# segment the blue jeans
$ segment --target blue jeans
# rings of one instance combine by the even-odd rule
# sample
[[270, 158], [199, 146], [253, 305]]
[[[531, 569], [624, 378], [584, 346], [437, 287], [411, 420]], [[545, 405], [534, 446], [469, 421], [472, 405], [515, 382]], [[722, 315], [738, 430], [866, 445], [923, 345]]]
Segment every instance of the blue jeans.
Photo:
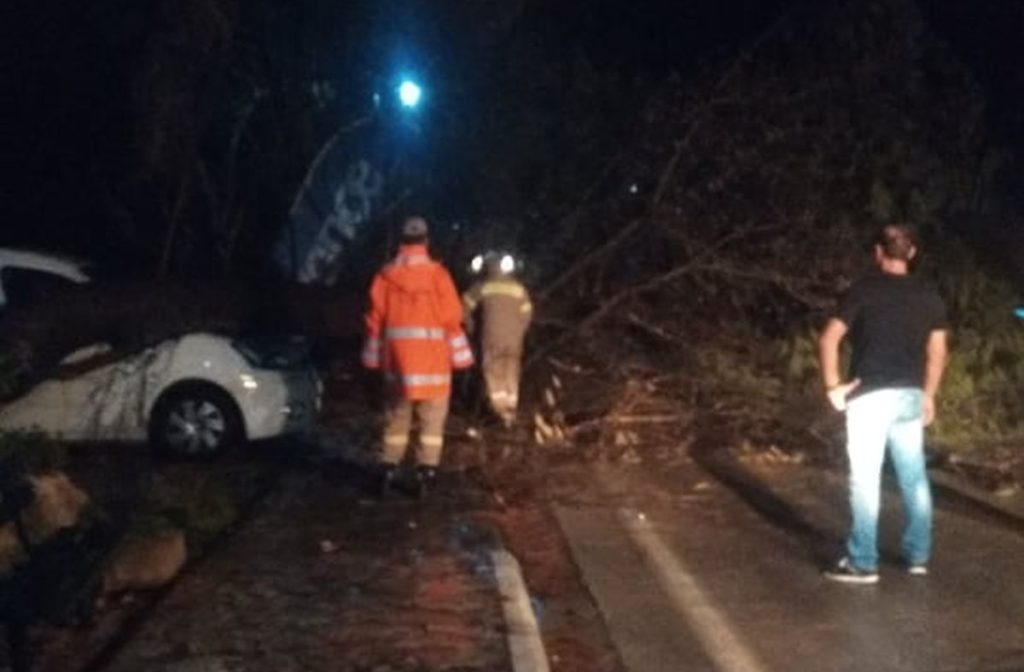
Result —
[[876, 570], [878, 565], [877, 530], [880, 507], [882, 469], [887, 446], [904, 503], [906, 526], [902, 539], [902, 552], [905, 561], [911, 564], [925, 564], [930, 557], [932, 538], [932, 497], [925, 464], [923, 440], [923, 391], [915, 388], [890, 388], [870, 392], [850, 400], [846, 413], [847, 451], [849, 462], [849, 495], [852, 517], [852, 526], [847, 542], [848, 557], [854, 566], [867, 570]]

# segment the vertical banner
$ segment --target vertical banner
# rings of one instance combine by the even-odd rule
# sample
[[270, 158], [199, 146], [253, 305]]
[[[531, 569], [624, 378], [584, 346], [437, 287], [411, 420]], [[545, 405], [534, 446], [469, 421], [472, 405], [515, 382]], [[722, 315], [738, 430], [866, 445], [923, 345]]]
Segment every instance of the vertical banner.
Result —
[[274, 249], [274, 260], [280, 271], [294, 281], [304, 284], [330, 286], [335, 283], [345, 261], [346, 255], [360, 232], [372, 219], [377, 201], [384, 191], [385, 180], [376, 160], [352, 146], [359, 143], [342, 143], [343, 133], [339, 132], [326, 143], [313, 161], [290, 209], [288, 219]]

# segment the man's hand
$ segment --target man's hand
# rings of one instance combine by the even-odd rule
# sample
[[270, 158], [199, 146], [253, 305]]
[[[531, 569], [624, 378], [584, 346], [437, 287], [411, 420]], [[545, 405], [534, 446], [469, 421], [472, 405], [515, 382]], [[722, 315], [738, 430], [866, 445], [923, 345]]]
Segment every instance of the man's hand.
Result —
[[923, 425], [928, 426], [934, 421], [936, 413], [934, 396], [925, 394], [923, 398], [923, 406], [922, 410], [923, 416]]
[[841, 383], [840, 370], [840, 344], [848, 330], [847, 324], [837, 318], [833, 318], [828, 321], [819, 338], [818, 351], [821, 366], [822, 380], [825, 386], [827, 396], [832, 406], [839, 412], [845, 411], [847, 395], [860, 384], [859, 379], [845, 384]]
[[860, 379], [856, 379], [847, 383], [842, 383], [832, 387], [827, 390], [827, 396], [829, 401], [835, 410], [843, 413], [847, 407], [847, 398], [861, 383]]

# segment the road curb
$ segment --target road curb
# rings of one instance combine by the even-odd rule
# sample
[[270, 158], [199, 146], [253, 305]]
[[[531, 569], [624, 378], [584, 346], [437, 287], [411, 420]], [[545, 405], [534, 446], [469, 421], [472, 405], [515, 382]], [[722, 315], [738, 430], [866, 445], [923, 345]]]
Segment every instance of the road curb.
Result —
[[[950, 499], [956, 499], [968, 506], [974, 507], [984, 515], [1013, 531], [1024, 533], [1024, 496], [1019, 492], [1011, 496], [998, 496], [972, 483], [962, 475], [951, 473], [938, 467], [930, 467], [928, 472], [933, 491]], [[696, 461], [710, 475], [719, 482], [731, 487], [743, 486], [748, 479], [754, 478], [754, 472], [731, 452], [726, 450], [707, 454]], [[835, 471], [821, 466], [806, 465], [806, 468], [817, 469], [824, 471]], [[885, 487], [892, 487], [893, 483], [888, 483]], [[809, 529], [807, 525], [802, 526]]]
[[1008, 497], [1000, 497], [980, 487], [973, 485], [961, 477], [933, 467], [928, 473], [934, 487], [940, 491], [944, 490], [969, 501], [1019, 530], [1024, 531], [1024, 502], [1018, 494]]
[[549, 665], [540, 634], [539, 628], [518, 562], [512, 554], [504, 550], [491, 551], [491, 558], [501, 596], [506, 625], [509, 648], [514, 672], [549, 672]]

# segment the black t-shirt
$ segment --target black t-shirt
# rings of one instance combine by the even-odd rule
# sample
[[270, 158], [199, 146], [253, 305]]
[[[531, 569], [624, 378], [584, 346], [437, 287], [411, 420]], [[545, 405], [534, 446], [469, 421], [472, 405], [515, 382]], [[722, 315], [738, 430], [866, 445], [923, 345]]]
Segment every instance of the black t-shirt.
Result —
[[850, 378], [860, 378], [861, 384], [854, 394], [861, 394], [882, 388], [903, 387], [923, 387], [926, 342], [931, 331], [947, 329], [946, 307], [935, 288], [913, 276], [888, 274], [879, 271], [863, 278], [854, 284], [841, 301], [835, 317], [847, 325], [852, 346]]

